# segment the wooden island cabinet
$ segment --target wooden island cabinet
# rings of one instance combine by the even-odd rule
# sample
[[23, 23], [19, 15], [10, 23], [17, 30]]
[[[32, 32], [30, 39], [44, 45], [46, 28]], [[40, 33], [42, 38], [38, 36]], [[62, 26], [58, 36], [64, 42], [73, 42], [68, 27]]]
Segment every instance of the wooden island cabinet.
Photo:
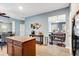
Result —
[[31, 37], [21, 36], [15, 36], [11, 37], [7, 37], [6, 39], [7, 47], [7, 54], [13, 56], [35, 56], [36, 54], [36, 42], [35, 37]]

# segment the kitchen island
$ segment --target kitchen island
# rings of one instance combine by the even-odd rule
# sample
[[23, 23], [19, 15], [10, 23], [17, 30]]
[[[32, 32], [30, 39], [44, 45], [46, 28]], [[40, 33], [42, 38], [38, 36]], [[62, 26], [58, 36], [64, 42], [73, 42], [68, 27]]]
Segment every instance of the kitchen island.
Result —
[[36, 42], [35, 37], [31, 37], [23, 36], [14, 36], [10, 37], [7, 37], [5, 41], [7, 44], [7, 54], [11, 56], [35, 56], [36, 54]]

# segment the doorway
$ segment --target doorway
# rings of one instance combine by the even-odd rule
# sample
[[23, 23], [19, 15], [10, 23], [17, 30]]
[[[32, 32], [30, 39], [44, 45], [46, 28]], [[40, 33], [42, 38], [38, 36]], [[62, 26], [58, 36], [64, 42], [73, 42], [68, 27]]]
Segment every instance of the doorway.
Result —
[[22, 21], [20, 23], [20, 36], [24, 36], [25, 34], [25, 23], [26, 22]]

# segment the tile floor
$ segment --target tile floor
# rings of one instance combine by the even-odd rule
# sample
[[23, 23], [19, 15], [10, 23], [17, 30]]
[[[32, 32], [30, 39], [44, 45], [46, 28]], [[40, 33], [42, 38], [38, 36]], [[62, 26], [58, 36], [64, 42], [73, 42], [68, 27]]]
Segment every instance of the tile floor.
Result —
[[[69, 56], [70, 55], [69, 50], [69, 49], [62, 47], [61, 47], [54, 45], [50, 45], [46, 46], [44, 45], [40, 45], [36, 44], [36, 55], [39, 56]], [[8, 56], [7, 52], [7, 48], [8, 47], [4, 46], [2, 51], [0, 48], [0, 56]]]

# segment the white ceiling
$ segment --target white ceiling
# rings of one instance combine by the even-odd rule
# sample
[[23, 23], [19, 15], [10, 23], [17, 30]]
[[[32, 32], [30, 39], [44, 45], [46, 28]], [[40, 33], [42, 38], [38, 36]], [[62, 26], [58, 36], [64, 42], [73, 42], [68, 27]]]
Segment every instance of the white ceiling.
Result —
[[[69, 7], [69, 4], [67, 3], [0, 3], [0, 12], [4, 12], [5, 13], [9, 16], [13, 18], [20, 19], [18, 20], [23, 20], [25, 17], [39, 14], [51, 11], [63, 8]], [[23, 10], [19, 10], [19, 8], [17, 7], [22, 6], [23, 8]]]

